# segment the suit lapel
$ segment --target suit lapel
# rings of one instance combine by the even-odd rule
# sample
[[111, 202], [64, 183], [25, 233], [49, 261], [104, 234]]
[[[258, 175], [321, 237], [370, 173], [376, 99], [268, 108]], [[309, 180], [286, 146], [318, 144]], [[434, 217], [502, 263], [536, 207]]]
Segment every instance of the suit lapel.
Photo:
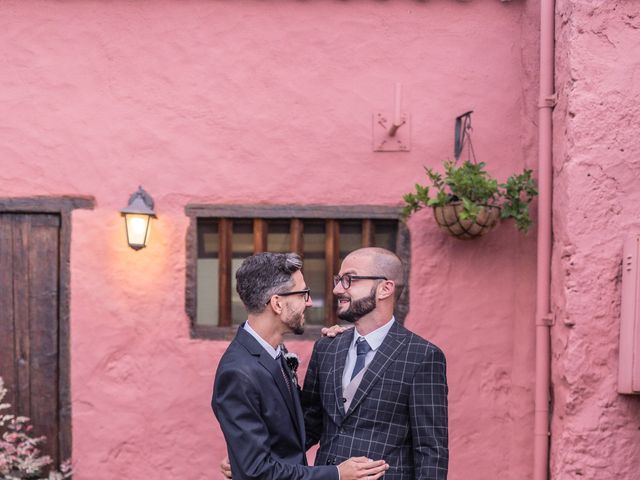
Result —
[[349, 409], [345, 416], [350, 415], [358, 406], [371, 389], [382, 377], [384, 373], [401, 350], [403, 345], [406, 341], [406, 333], [402, 332], [401, 327], [396, 322], [392, 326], [365, 372], [361, 382], [350, 405]]
[[301, 413], [296, 410], [301, 410], [300, 404], [294, 405], [294, 399], [287, 386], [280, 367], [279, 361], [273, 359], [263, 347], [248, 333], [244, 329], [244, 323], [239, 328], [236, 338], [254, 357], [257, 357], [258, 363], [264, 367], [271, 375], [286, 405], [292, 420], [300, 437], [304, 438], [303, 422], [300, 421]]
[[[295, 399], [294, 403], [297, 417], [298, 432], [300, 436], [301, 444], [304, 447], [306, 443], [305, 430], [304, 428], [300, 428], [300, 426], [304, 426], [304, 416], [301, 403], [300, 394], [298, 387], [294, 387], [294, 393]], [[306, 462], [306, 455], [305, 460]]]
[[[342, 400], [343, 396], [342, 380], [347, 356], [349, 348], [353, 340], [354, 334], [354, 330], [353, 327], [350, 331], [339, 336], [336, 340], [337, 345], [334, 357], [333, 380], [333, 390], [335, 393], [336, 410], [342, 417], [345, 415], [344, 404]], [[340, 424], [342, 419], [334, 418], [335, 423]]]
[[[298, 432], [300, 436], [301, 445], [305, 446], [305, 432], [304, 428], [300, 428], [300, 426], [304, 425], [304, 415], [302, 409], [300, 397], [299, 389], [292, 381], [291, 385], [293, 396], [294, 397], [293, 404], [297, 421], [296, 425], [298, 426]], [[286, 371], [290, 378], [292, 378], [291, 372], [285, 361], [285, 365], [284, 367]]]
[[259, 362], [270, 372], [286, 404], [294, 424], [300, 434], [301, 430], [301, 424], [299, 420], [298, 412], [296, 412], [296, 406], [294, 403], [294, 398], [288, 388], [283, 377], [283, 374], [278, 360], [274, 360], [263, 348], [263, 353], [261, 353]]

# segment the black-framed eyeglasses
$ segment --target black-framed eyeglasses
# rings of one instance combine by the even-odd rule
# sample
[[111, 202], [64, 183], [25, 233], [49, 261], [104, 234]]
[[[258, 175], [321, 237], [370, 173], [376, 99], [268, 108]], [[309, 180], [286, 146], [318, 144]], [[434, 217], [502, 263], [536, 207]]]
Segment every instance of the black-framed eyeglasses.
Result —
[[355, 275], [347, 273], [342, 276], [336, 275], [333, 277], [333, 281], [334, 287], [340, 283], [344, 289], [349, 289], [352, 283], [352, 281], [357, 280], [371, 279], [372, 280], [388, 280], [388, 278], [384, 276], [367, 276]]
[[294, 295], [298, 294], [303, 296], [305, 302], [309, 301], [310, 297], [310, 288], [307, 288], [302, 290], [296, 291], [292, 291], [283, 293], [279, 293], [276, 295], [283, 296], [287, 296]]

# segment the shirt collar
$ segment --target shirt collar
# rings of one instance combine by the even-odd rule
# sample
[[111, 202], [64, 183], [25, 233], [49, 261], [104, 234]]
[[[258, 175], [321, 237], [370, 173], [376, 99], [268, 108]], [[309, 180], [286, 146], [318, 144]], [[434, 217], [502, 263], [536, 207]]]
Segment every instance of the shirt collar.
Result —
[[244, 323], [244, 330], [257, 340], [259, 344], [263, 347], [272, 358], [276, 359], [281, 353], [279, 344], [275, 350], [268, 342], [267, 342], [254, 330], [251, 327], [248, 320]]
[[[384, 339], [391, 328], [396, 318], [392, 316], [392, 318], [388, 322], [377, 329], [373, 331], [368, 334], [363, 336], [371, 348], [372, 352], [378, 349], [384, 340]], [[357, 328], [354, 328], [354, 337], [352, 343], [352, 349], [355, 345], [355, 343], [362, 335], [358, 334]]]

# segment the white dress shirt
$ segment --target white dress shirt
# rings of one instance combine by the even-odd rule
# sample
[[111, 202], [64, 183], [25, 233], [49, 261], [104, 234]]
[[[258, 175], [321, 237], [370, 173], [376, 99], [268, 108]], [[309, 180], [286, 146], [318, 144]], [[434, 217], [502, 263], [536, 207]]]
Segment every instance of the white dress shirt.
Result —
[[281, 351], [279, 344], [275, 350], [268, 342], [267, 342], [256, 332], [251, 327], [248, 320], [244, 323], [244, 330], [256, 339], [260, 344], [269, 354], [272, 358], [276, 359], [280, 355]]
[[[396, 319], [392, 316], [391, 320], [382, 326], [367, 335], [363, 336], [371, 348], [371, 349], [366, 355], [364, 368], [368, 367], [368, 366], [374, 357], [377, 350], [380, 346]], [[351, 381], [352, 372], [355, 366], [357, 355], [356, 342], [361, 336], [358, 332], [356, 327], [354, 330], [354, 338], [349, 348], [343, 374], [342, 384], [343, 392]]]

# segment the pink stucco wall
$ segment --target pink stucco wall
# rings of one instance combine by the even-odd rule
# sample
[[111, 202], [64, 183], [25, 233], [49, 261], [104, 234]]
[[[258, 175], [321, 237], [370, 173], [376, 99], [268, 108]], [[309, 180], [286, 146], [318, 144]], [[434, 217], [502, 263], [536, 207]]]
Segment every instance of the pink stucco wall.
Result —
[[[73, 213], [71, 303], [73, 430], [73, 452], [78, 480], [214, 478], [225, 448], [209, 405], [213, 372], [227, 343], [191, 339], [184, 309], [186, 203], [367, 203], [393, 205], [423, 177], [422, 165], [435, 166], [452, 155], [453, 117], [474, 108], [474, 145], [477, 154], [500, 179], [535, 162], [536, 75], [537, 69], [536, 2], [375, 1], [79, 1], [73, 2], [4, 0], [0, 5], [2, 65], [0, 72], [0, 196], [93, 194], [97, 208]], [[412, 236], [411, 311], [406, 325], [443, 348], [449, 360], [451, 479], [523, 479], [531, 473], [535, 231], [522, 238], [509, 223], [477, 242], [462, 243], [440, 235], [427, 212], [420, 212], [409, 221]], [[394, 83], [405, 85], [404, 109], [412, 115], [412, 152], [381, 154], [371, 152], [371, 113], [392, 108]], [[119, 210], [140, 183], [154, 196], [158, 213], [149, 247], [137, 253], [126, 247]], [[290, 348], [308, 358], [311, 342], [294, 342]], [[616, 263], [609, 259], [610, 271], [615, 279]]]
[[552, 331], [554, 412], [552, 430], [551, 470], [553, 478], [564, 479], [582, 478], [595, 480], [636, 479], [640, 476], [640, 397], [622, 396], [617, 393], [618, 347], [622, 248], [625, 235], [640, 233], [640, 145], [637, 132], [640, 119], [640, 8], [637, 2], [616, 1], [592, 2], [560, 0], [558, 4], [557, 85], [560, 101], [554, 115], [555, 127], [554, 231], [553, 300], [557, 322]]

